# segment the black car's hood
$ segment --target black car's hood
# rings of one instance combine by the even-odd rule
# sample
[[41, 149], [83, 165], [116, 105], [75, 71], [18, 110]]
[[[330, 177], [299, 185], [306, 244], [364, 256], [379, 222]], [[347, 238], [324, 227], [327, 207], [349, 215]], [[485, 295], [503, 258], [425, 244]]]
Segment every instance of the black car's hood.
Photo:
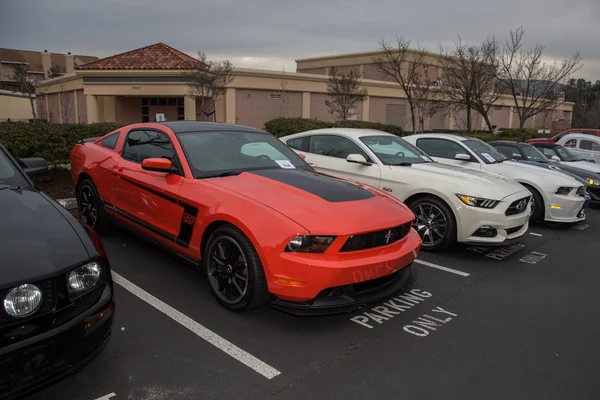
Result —
[[18, 190], [6, 188], [0, 190], [0, 289], [13, 286], [17, 284], [38, 280], [51, 276], [88, 259], [89, 254], [74, 228], [65, 217], [45, 196], [30, 188], [22, 188]]

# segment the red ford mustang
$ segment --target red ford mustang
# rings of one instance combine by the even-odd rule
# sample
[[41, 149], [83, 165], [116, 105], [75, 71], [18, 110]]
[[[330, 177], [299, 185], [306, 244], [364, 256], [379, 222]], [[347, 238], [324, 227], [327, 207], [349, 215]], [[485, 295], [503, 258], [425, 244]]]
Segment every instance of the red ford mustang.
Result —
[[386, 298], [415, 280], [411, 265], [422, 243], [417, 233], [411, 228], [414, 216], [405, 205], [378, 189], [316, 173], [302, 158], [273, 136], [260, 130], [228, 124], [180, 121], [164, 123], [147, 123], [130, 125], [99, 138], [86, 139], [75, 146], [71, 154], [72, 177], [76, 186], [79, 211], [83, 220], [99, 232], [105, 231], [113, 221], [178, 254], [199, 266], [206, 272], [211, 290], [222, 305], [231, 310], [245, 310], [271, 303], [275, 307], [296, 314], [325, 314], [352, 309], [362, 304]]

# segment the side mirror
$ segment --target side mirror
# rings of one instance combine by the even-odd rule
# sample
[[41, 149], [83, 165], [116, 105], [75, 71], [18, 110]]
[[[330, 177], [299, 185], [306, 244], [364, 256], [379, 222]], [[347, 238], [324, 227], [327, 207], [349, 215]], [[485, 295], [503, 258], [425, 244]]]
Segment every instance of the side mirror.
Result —
[[346, 162], [356, 163], [368, 166], [369, 165], [371, 165], [372, 164], [368, 162], [363, 155], [359, 154], [349, 154], [346, 159], [348, 161]]
[[29, 158], [20, 158], [18, 161], [20, 165], [28, 176], [31, 177], [45, 173], [48, 171], [48, 166], [46, 160], [42, 158], [36, 157]]
[[464, 161], [471, 161], [471, 156], [467, 154], [461, 153], [455, 155], [454, 159]]
[[551, 160], [556, 162], [560, 162], [562, 160], [557, 156], [555, 155], [551, 157]]
[[172, 173], [177, 171], [177, 168], [173, 166], [172, 161], [166, 158], [147, 158], [142, 161], [142, 169], [150, 171], [159, 172]]

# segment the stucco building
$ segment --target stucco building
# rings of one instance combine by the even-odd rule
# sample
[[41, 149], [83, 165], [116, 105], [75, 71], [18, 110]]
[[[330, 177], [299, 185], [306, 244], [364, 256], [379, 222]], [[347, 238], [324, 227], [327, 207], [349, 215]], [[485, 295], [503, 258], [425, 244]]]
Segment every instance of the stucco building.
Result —
[[[149, 46], [77, 66], [71, 73], [44, 81], [38, 87], [39, 101], [50, 121], [87, 123], [107, 121], [140, 122], [163, 118], [167, 120], [197, 120], [207, 118], [199, 113], [200, 99], [191, 95], [186, 72], [201, 67], [197, 60], [163, 43]], [[343, 72], [356, 68], [362, 75], [362, 83], [368, 91], [368, 98], [358, 106], [356, 119], [401, 125], [406, 129], [411, 129], [409, 110], [405, 94], [396, 83], [387, 81], [376, 68], [372, 60], [379, 52], [369, 52], [297, 60], [297, 72], [287, 73], [276, 71], [235, 68], [234, 78], [216, 104], [215, 120], [261, 128], [266, 121], [279, 116], [313, 118], [328, 121], [335, 119], [326, 108], [328, 69], [335, 66]], [[512, 98], [506, 97], [497, 102], [492, 111], [492, 123], [500, 127], [518, 127], [518, 118], [511, 108]], [[460, 114], [446, 115], [440, 112], [425, 123], [425, 129], [464, 129], [464, 118]], [[563, 119], [566, 125], [570, 119], [573, 104], [565, 103], [550, 117], [554, 120]], [[483, 120], [474, 114], [473, 128], [484, 128]], [[531, 119], [527, 126], [541, 127], [541, 121]], [[437, 68], [432, 57], [432, 68]]]

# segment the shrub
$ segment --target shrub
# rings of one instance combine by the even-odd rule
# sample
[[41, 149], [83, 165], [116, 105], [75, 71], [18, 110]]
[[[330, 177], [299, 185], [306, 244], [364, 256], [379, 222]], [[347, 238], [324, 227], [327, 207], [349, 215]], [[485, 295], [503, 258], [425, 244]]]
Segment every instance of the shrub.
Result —
[[121, 123], [70, 124], [58, 124], [37, 121], [28, 123], [20, 122], [12, 122], [0, 123], [0, 141], [15, 158], [28, 157], [43, 157], [50, 166], [57, 166], [61, 164], [68, 164], [71, 150], [78, 140], [85, 138], [101, 136], [125, 125]]
[[400, 126], [364, 121], [356, 121], [328, 122], [314, 119], [302, 118], [276, 118], [266, 122], [263, 129], [277, 137], [280, 137], [310, 130], [337, 127], [357, 128], [368, 129], [375, 129], [401, 136], [405, 133]]

